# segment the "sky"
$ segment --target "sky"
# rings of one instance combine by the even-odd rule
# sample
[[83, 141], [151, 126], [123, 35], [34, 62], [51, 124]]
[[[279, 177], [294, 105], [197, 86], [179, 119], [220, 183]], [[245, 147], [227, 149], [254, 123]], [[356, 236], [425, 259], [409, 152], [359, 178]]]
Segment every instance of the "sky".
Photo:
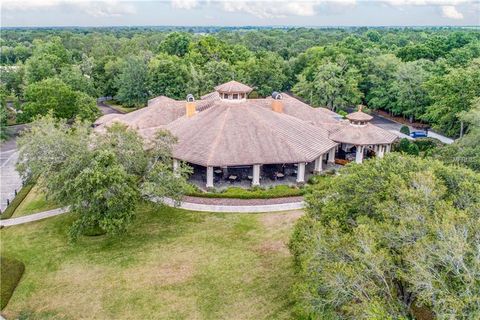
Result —
[[1, 0], [1, 27], [37, 26], [208, 26], [363, 26], [480, 26], [480, 0], [306, 0], [302, 1], [290, 0], [239, 0], [235, 1], [207, 0], [135, 1], [105, 0], [98, 1], [80, 0]]

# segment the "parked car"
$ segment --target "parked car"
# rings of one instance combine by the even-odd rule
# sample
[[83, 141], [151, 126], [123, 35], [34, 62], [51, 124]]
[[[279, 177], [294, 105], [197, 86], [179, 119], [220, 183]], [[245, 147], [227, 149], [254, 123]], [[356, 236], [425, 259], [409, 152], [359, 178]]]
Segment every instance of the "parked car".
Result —
[[410, 136], [413, 138], [420, 138], [427, 137], [427, 133], [424, 131], [414, 131], [410, 133]]

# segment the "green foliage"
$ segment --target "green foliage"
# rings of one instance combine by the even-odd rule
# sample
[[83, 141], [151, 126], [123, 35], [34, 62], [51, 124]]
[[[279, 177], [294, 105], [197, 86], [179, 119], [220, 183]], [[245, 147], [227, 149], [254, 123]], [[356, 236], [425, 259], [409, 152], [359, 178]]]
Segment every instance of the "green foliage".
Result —
[[190, 35], [186, 33], [174, 32], [168, 35], [160, 44], [160, 51], [164, 52], [170, 55], [175, 55], [181, 57], [188, 53], [190, 43], [191, 39]]
[[190, 75], [187, 68], [178, 57], [161, 54], [152, 59], [148, 67], [148, 81], [150, 90], [154, 96], [163, 95], [176, 99], [185, 99], [187, 94], [187, 82], [189, 81]]
[[311, 318], [321, 318], [326, 313], [340, 319], [361, 318], [384, 319], [387, 315], [393, 319], [407, 319], [411, 314], [411, 307], [413, 302], [430, 310], [439, 318], [475, 319], [480, 315], [479, 301], [480, 287], [477, 277], [471, 276], [479, 272], [480, 261], [476, 251], [479, 245], [478, 207], [480, 203], [480, 175], [469, 170], [445, 165], [440, 162], [391, 153], [380, 159], [365, 162], [361, 165], [351, 164], [343, 168], [339, 174], [313, 187], [306, 197], [308, 214], [297, 225], [290, 244], [300, 280], [296, 288], [298, 312]]
[[92, 135], [90, 126], [86, 123], [76, 122], [72, 125], [68, 125], [65, 120], [55, 120], [51, 114], [35, 120], [31, 125], [29, 130], [18, 139], [19, 152], [19, 163], [17, 167], [24, 180], [29, 180], [33, 177], [41, 176], [39, 183], [51, 200], [63, 206], [69, 206], [72, 211], [78, 213], [78, 218], [70, 228], [70, 238], [75, 241], [79, 235], [101, 229], [107, 233], [114, 235], [125, 232], [133, 220], [136, 207], [142, 195], [146, 197], [170, 197], [178, 202], [186, 189], [186, 177], [190, 172], [190, 168], [182, 164], [177, 172], [173, 172], [172, 166], [171, 149], [176, 140], [169, 133], [161, 132], [151, 141], [147, 151], [142, 139], [136, 132], [121, 125], [110, 126], [104, 134]]
[[459, 117], [468, 125], [468, 133], [450, 145], [446, 145], [435, 152], [434, 156], [445, 162], [463, 165], [480, 172], [480, 97], [474, 100], [472, 109], [468, 112], [464, 113]]
[[404, 134], [409, 136], [410, 134], [410, 130], [408, 126], [404, 125], [400, 128], [400, 132]]
[[427, 86], [433, 103], [427, 108], [427, 112], [424, 116], [425, 119], [433, 122], [435, 127], [449, 135], [458, 135], [460, 131], [460, 124], [459, 117], [462, 111], [467, 111], [471, 108], [473, 100], [480, 95], [480, 63], [480, 59], [475, 59], [466, 68], [450, 69], [447, 75], [435, 77], [428, 82]]
[[118, 89], [116, 97], [121, 103], [127, 106], [144, 106], [148, 99], [148, 92], [147, 64], [144, 58], [135, 56], [128, 56], [123, 62], [116, 79], [115, 84]]
[[0, 256], [0, 284], [1, 282], [0, 291], [0, 299], [1, 311], [5, 308], [14, 292], [25, 270], [25, 266], [22, 262], [15, 259], [6, 257], [4, 256]]
[[1, 214], [0, 219], [8, 219], [13, 215], [15, 211], [22, 202], [27, 196], [31, 190], [34, 185], [34, 183], [28, 183], [20, 189], [17, 194], [13, 200], [11, 200], [10, 204]]
[[[340, 56], [334, 61], [326, 60], [321, 62], [311, 70], [307, 69], [307, 72], [302, 73], [299, 77], [298, 83], [294, 86], [293, 91], [297, 94], [313, 104], [319, 106], [325, 106], [332, 110], [358, 104], [363, 96], [358, 87], [358, 84], [360, 76], [358, 71], [355, 67], [350, 65], [344, 56]], [[311, 77], [308, 72], [312, 73]]]
[[280, 185], [269, 188], [254, 187], [250, 189], [246, 189], [238, 187], [231, 187], [221, 191], [204, 193], [199, 191], [195, 189], [186, 194], [192, 196], [208, 198], [222, 198], [245, 199], [267, 199], [287, 197], [291, 197], [300, 196], [304, 194], [304, 189], [293, 186]]
[[2, 141], [6, 140], [8, 136], [7, 131], [8, 111], [7, 113], [6, 101], [4, 101], [3, 97], [0, 97], [0, 141]]
[[71, 119], [78, 117], [83, 120], [88, 120], [92, 121], [98, 116], [99, 112], [95, 100], [83, 92], [75, 91], [61, 80], [57, 78], [49, 78], [32, 84], [27, 87], [25, 94], [26, 103], [22, 107], [21, 119], [28, 121], [40, 115], [45, 115], [51, 112], [56, 118]]

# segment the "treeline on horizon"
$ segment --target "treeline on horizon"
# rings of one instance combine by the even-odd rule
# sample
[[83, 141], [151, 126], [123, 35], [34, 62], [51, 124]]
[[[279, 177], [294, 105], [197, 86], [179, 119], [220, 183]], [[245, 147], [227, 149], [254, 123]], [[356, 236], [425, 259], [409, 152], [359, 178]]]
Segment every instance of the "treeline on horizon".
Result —
[[38, 101], [42, 93], [68, 91], [73, 112], [67, 112], [69, 116], [87, 110], [85, 118], [93, 117], [91, 103], [86, 97], [113, 96], [125, 106], [144, 106], [148, 99], [160, 95], [182, 100], [190, 92], [197, 98], [213, 90], [214, 85], [234, 79], [255, 87], [252, 97], [269, 95], [274, 91], [291, 91], [314, 106], [323, 106], [337, 111], [361, 104], [415, 121], [423, 122], [450, 136], [458, 136], [462, 127], [461, 116], [472, 108], [472, 101], [480, 95], [480, 33], [474, 28], [433, 27], [419, 28], [370, 28], [362, 27], [332, 28], [186, 27], [118, 27], [84, 28], [71, 27], [67, 28], [10, 28], [2, 30], [0, 62], [2, 66], [1, 79], [2, 98], [14, 99], [26, 118], [45, 113]]

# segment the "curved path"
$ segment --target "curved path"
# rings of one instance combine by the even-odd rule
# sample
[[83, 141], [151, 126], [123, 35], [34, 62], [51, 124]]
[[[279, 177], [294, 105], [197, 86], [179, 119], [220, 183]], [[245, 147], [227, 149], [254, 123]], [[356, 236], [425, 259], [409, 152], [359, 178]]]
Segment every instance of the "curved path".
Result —
[[[304, 208], [304, 204], [303, 197], [290, 197], [271, 199], [238, 199], [216, 198], [202, 198], [185, 196], [177, 207], [187, 210], [194, 211], [219, 212], [232, 213], [250, 213], [271, 212], [295, 210]], [[36, 221], [66, 213], [69, 211], [69, 207], [64, 207], [20, 217], [0, 220], [0, 227], [12, 226]], [[162, 202], [169, 206], [174, 206], [175, 204], [173, 200], [169, 198], [164, 198]], [[159, 202], [159, 199], [152, 199], [152, 201]]]

